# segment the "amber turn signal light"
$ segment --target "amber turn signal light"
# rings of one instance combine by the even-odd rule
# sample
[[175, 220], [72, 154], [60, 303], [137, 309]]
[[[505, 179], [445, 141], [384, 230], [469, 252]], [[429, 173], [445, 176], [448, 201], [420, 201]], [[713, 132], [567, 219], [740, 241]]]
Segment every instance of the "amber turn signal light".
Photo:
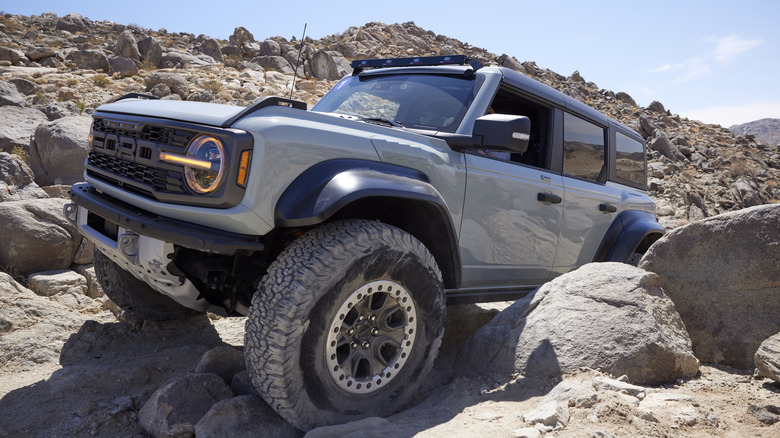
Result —
[[247, 182], [248, 176], [249, 164], [251, 156], [251, 150], [245, 150], [241, 152], [240, 158], [239, 169], [237, 179], [237, 184], [245, 189]]

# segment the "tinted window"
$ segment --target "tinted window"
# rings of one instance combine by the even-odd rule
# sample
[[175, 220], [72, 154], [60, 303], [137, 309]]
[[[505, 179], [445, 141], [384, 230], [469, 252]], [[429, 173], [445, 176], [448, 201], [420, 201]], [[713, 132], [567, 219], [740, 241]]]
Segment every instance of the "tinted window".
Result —
[[618, 132], [616, 135], [616, 177], [644, 186], [646, 182], [645, 170], [644, 153], [643, 145], [639, 142], [624, 135]]
[[380, 118], [399, 123], [405, 127], [455, 132], [466, 111], [473, 100], [477, 90], [477, 81], [472, 78], [425, 74], [396, 74], [392, 75], [347, 76], [340, 82], [313, 107], [312, 111], [344, 114], [364, 118]]
[[605, 142], [604, 129], [569, 113], [564, 114], [564, 155], [563, 172], [569, 175], [591, 180], [600, 180], [604, 166], [605, 150]]

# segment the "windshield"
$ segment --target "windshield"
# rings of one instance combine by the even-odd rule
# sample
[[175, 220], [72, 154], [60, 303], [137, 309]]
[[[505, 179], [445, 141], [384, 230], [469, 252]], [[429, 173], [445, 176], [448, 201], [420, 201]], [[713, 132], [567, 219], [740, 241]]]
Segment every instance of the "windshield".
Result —
[[393, 75], [371, 75], [346, 77], [341, 81], [311, 109], [315, 111], [350, 115], [368, 119], [378, 119], [397, 123], [408, 128], [455, 132], [460, 122], [473, 100], [478, 88], [477, 81], [472, 77], [461, 77], [427, 74], [395, 74]]

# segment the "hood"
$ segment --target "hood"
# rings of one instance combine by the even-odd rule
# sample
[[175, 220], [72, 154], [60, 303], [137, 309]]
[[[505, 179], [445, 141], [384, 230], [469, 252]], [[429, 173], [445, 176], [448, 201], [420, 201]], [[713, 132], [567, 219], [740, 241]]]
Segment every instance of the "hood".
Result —
[[96, 111], [151, 117], [215, 126], [221, 126], [232, 117], [246, 108], [240, 106], [210, 103], [189, 101], [165, 100], [154, 100], [130, 98], [99, 106]]

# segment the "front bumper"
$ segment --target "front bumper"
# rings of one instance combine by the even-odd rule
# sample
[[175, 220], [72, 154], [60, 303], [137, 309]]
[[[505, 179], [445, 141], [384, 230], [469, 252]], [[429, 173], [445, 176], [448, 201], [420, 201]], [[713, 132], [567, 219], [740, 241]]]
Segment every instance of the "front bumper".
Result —
[[71, 187], [71, 198], [75, 203], [64, 205], [65, 216], [78, 227], [79, 231], [99, 249], [122, 268], [155, 290], [170, 297], [183, 306], [199, 311], [205, 311], [211, 308], [192, 282], [181, 274], [179, 269], [172, 265], [176, 245], [206, 252], [231, 255], [240, 250], [253, 251], [263, 251], [264, 243], [257, 237], [235, 234], [155, 215], [100, 193], [84, 182]]
[[[256, 236], [250, 236], [223, 231], [153, 214], [98, 192], [87, 183], [80, 183], [72, 186], [70, 193], [71, 198], [81, 209], [85, 209], [85, 220], [87, 214], [134, 232], [138, 234], [161, 240], [176, 245], [205, 252], [232, 255], [238, 250], [259, 251], [264, 250], [264, 243]], [[79, 229], [91, 240], [95, 240], [88, 235], [95, 233], [105, 237], [101, 232], [89, 226], [90, 221], [86, 221], [87, 230]], [[66, 215], [72, 222], [76, 222], [76, 208], [66, 206]]]

